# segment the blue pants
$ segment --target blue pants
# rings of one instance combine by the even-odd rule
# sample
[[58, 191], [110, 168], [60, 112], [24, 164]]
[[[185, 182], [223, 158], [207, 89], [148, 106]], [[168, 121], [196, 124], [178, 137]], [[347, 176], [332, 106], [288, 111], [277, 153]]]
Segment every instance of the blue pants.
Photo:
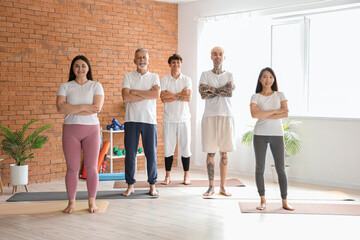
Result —
[[139, 141], [140, 134], [141, 134], [143, 147], [147, 163], [147, 168], [148, 180], [149, 184], [155, 184], [157, 181], [157, 160], [156, 156], [157, 140], [157, 124], [152, 124], [137, 122], [126, 122], [124, 125], [125, 136], [124, 137], [124, 141], [126, 153], [125, 160], [125, 175], [126, 183], [130, 185], [134, 184], [136, 181], [134, 177], [136, 168], [135, 163]]

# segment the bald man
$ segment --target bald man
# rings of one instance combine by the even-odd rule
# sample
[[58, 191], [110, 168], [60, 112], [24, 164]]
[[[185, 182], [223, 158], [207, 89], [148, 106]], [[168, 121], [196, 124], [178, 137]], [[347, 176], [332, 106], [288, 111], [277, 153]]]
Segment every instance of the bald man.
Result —
[[219, 193], [228, 197], [232, 195], [225, 190], [226, 183], [228, 160], [227, 153], [235, 150], [235, 128], [231, 102], [232, 93], [235, 88], [233, 81], [233, 74], [223, 70], [223, 62], [225, 59], [225, 53], [222, 47], [216, 46], [211, 51], [211, 58], [214, 66], [212, 70], [203, 72], [200, 79], [199, 90], [201, 98], [205, 100], [205, 108], [202, 120], [202, 145], [203, 151], [207, 153], [207, 157], [206, 161], [209, 181], [209, 188], [202, 196], [210, 196], [215, 193], [214, 174], [215, 154], [218, 150], [220, 154], [220, 172], [221, 180]]

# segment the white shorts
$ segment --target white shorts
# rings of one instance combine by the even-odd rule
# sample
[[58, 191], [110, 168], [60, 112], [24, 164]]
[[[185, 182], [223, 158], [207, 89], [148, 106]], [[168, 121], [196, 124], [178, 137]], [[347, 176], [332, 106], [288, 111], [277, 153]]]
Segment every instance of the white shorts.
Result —
[[202, 144], [203, 152], [210, 153], [216, 153], [218, 149], [221, 152], [230, 152], [235, 151], [236, 147], [235, 129], [234, 118], [231, 116], [210, 116], [208, 117], [203, 117], [202, 122]]
[[182, 157], [190, 157], [191, 155], [190, 145], [191, 141], [191, 127], [190, 122], [174, 123], [163, 122], [163, 127], [164, 142], [165, 150], [165, 157], [169, 157], [173, 155], [174, 155], [175, 150], [176, 146], [176, 141], [178, 141], [178, 146]]

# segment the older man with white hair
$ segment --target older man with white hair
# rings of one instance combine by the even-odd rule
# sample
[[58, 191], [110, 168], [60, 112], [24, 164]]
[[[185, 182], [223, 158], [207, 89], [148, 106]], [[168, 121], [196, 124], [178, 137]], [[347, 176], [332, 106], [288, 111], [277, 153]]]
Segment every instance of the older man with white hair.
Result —
[[147, 163], [148, 181], [150, 185], [150, 195], [155, 196], [160, 195], [154, 186], [157, 180], [157, 160], [156, 156], [157, 140], [156, 102], [160, 95], [160, 83], [158, 74], [148, 72], [149, 56], [148, 50], [142, 48], [138, 48], [135, 53], [134, 63], [137, 67], [136, 71], [125, 74], [122, 87], [122, 95], [123, 99], [126, 104], [125, 122], [124, 126], [125, 136], [124, 138], [126, 154], [125, 159], [125, 178], [128, 188], [122, 195], [128, 196], [135, 192], [134, 185], [135, 181], [136, 157], [140, 134], [142, 137], [142, 143]]

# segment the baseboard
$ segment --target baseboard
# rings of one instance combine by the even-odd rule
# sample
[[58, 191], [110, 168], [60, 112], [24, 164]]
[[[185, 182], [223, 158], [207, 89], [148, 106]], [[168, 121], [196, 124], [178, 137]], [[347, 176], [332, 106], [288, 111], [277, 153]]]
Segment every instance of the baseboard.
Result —
[[331, 181], [318, 180], [316, 179], [307, 178], [289, 177], [289, 181], [297, 182], [302, 183], [314, 184], [318, 185], [335, 187], [351, 189], [358, 190], [360, 190], [360, 185], [356, 184], [343, 183]]

